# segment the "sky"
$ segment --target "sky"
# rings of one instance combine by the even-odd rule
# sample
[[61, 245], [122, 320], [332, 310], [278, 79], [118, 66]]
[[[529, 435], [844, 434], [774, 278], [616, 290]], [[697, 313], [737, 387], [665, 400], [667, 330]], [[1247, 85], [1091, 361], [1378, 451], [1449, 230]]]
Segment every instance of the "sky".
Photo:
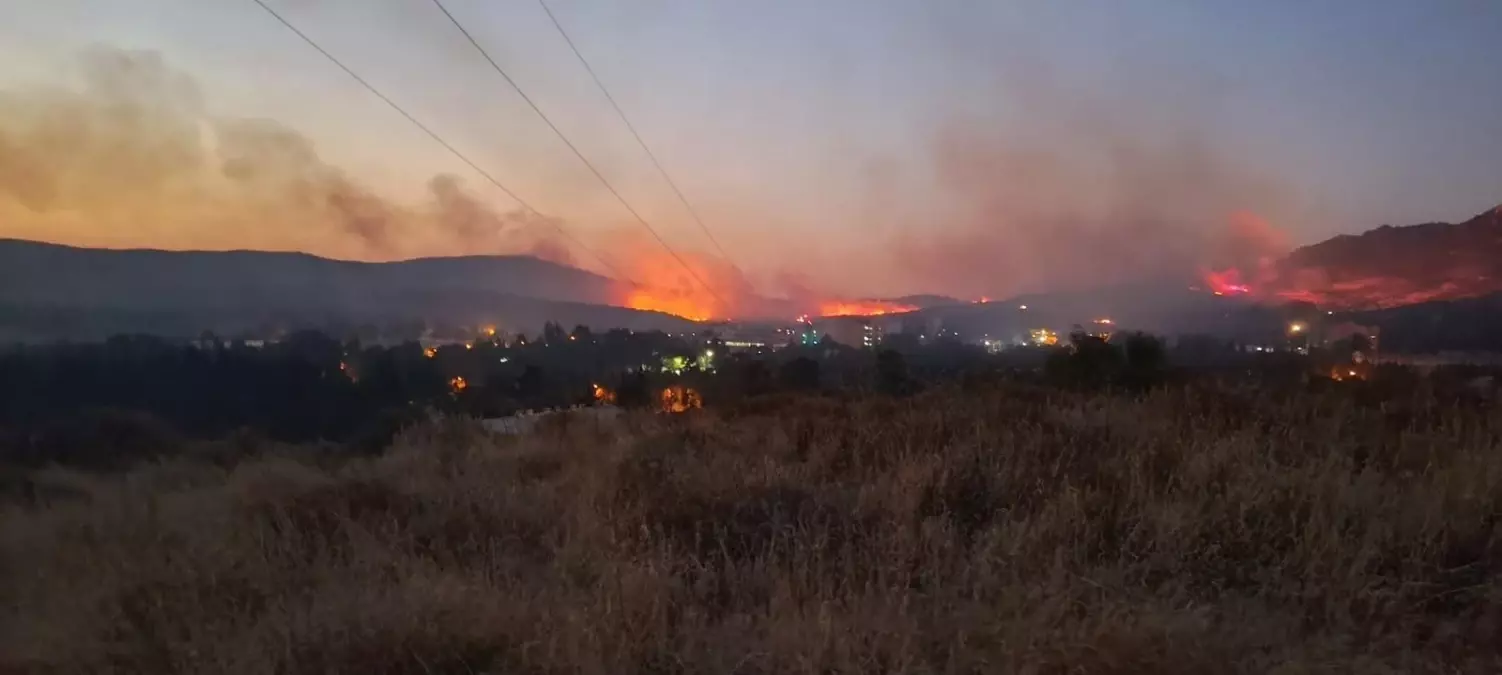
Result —
[[[1386, 224], [1462, 220], [1502, 202], [1502, 4], [1487, 0], [983, 2], [979, 0], [549, 0], [549, 5], [751, 286], [773, 295], [805, 290], [861, 296], [923, 292], [995, 296], [1056, 285], [1061, 277], [1094, 282], [1217, 262], [1206, 258], [1238, 254], [1229, 223], [1250, 212], [1296, 245]], [[383, 259], [434, 254], [532, 252], [610, 273], [588, 253], [556, 239], [556, 224], [621, 270], [668, 266], [644, 230], [427, 0], [267, 0], [274, 8], [548, 218], [521, 216], [516, 203], [317, 54], [250, 0], [0, 0], [0, 236], [117, 247], [293, 249], [342, 258]], [[444, 0], [452, 12], [675, 250], [707, 266], [726, 265], [605, 101], [535, 0]]]

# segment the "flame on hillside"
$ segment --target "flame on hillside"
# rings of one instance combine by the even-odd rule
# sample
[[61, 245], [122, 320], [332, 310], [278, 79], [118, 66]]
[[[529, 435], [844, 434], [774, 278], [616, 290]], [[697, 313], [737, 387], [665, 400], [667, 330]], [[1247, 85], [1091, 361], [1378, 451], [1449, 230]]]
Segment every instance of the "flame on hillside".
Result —
[[[750, 284], [733, 265], [723, 260], [699, 254], [680, 252], [676, 257], [653, 242], [622, 234], [616, 247], [617, 255], [624, 263], [621, 270], [632, 284], [612, 304], [633, 309], [662, 312], [695, 321], [748, 318], [767, 308]], [[883, 315], [915, 311], [918, 307], [904, 303], [882, 300], [833, 298], [812, 292], [801, 286], [788, 301], [802, 309], [809, 315], [822, 317]]]
[[712, 299], [701, 297], [696, 294], [686, 294], [660, 289], [639, 288], [630, 292], [621, 305], [631, 309], [647, 311], [656, 311], [695, 321], [705, 321], [716, 317], [716, 304]]
[[[1431, 301], [1474, 297], [1502, 290], [1502, 279], [1490, 268], [1474, 259], [1489, 254], [1483, 242], [1469, 246], [1449, 242], [1439, 257], [1422, 240], [1405, 235], [1402, 243], [1363, 248], [1347, 248], [1344, 253], [1306, 249], [1290, 256], [1286, 236], [1256, 216], [1244, 213], [1233, 215], [1217, 265], [1200, 270], [1204, 289], [1222, 296], [1242, 296], [1261, 302], [1304, 302], [1334, 310], [1355, 310], [1394, 307]], [[1442, 237], [1447, 233], [1437, 231], [1431, 236]]]
[[818, 306], [818, 315], [822, 317], [853, 316], [873, 316], [902, 313], [916, 311], [918, 307], [901, 303], [876, 300], [836, 300], [820, 302]]
[[616, 233], [612, 248], [632, 286], [615, 304], [632, 309], [661, 312], [696, 321], [731, 318], [740, 314], [741, 306], [752, 294], [750, 285], [732, 264], [714, 257], [688, 252], [670, 253], [658, 244], [626, 231]]

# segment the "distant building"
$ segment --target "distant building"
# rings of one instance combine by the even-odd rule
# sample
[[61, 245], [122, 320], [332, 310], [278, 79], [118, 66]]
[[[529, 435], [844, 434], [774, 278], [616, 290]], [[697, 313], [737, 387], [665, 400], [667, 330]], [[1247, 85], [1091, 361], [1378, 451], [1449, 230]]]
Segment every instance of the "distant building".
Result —
[[836, 342], [843, 345], [860, 348], [873, 348], [881, 343], [884, 332], [881, 327], [866, 317], [850, 316], [848, 317], [830, 317], [817, 320], [814, 325], [814, 332], [820, 335], [827, 335]]
[[792, 331], [782, 327], [768, 324], [747, 324], [730, 322], [716, 327], [715, 331], [721, 344], [729, 351], [739, 351], [763, 349], [775, 349], [785, 346], [793, 335]]

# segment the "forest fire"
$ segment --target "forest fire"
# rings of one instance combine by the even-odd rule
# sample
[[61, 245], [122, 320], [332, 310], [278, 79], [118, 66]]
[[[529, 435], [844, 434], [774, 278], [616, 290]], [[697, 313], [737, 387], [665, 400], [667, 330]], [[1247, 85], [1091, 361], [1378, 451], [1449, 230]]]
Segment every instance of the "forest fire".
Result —
[[668, 291], [659, 289], [637, 289], [630, 292], [622, 303], [622, 306], [632, 309], [665, 313], [695, 321], [705, 321], [717, 317], [716, 304], [712, 298], [701, 297], [697, 294]]
[[1341, 236], [1297, 249], [1286, 249], [1286, 236], [1263, 221], [1247, 213], [1233, 215], [1216, 267], [1201, 271], [1203, 287], [1218, 296], [1243, 296], [1262, 302], [1305, 302], [1333, 310], [1359, 310], [1388, 308], [1439, 300], [1455, 300], [1502, 292], [1502, 257], [1498, 251], [1502, 238], [1502, 207], [1460, 224], [1434, 223], [1403, 227], [1384, 226], [1355, 236]]
[[655, 243], [630, 236], [622, 235], [613, 247], [625, 267], [624, 271], [633, 286], [615, 304], [637, 310], [662, 312], [695, 321], [731, 318], [737, 314], [737, 304], [750, 294], [750, 288], [734, 266], [722, 260], [692, 253], [676, 254], [661, 249]]
[[1205, 285], [1213, 294], [1221, 296], [1249, 294], [1252, 287], [1242, 282], [1240, 271], [1233, 268], [1219, 271], [1206, 271], [1202, 273]]
[[1292, 271], [1280, 269], [1264, 273], [1255, 286], [1244, 282], [1242, 272], [1232, 269], [1204, 272], [1202, 279], [1205, 288], [1217, 296], [1243, 296], [1261, 302], [1283, 303], [1288, 302], [1309, 303], [1325, 309], [1345, 311], [1389, 308], [1438, 300], [1448, 300], [1475, 297], [1502, 290], [1502, 284], [1482, 275], [1465, 279], [1443, 279], [1444, 274], [1428, 275], [1429, 279], [1392, 276], [1349, 276], [1350, 272], [1334, 268], [1322, 269], [1303, 268]]
[[895, 302], [875, 300], [844, 300], [840, 301], [826, 301], [818, 304], [818, 315], [822, 317], [857, 316], [873, 316], [911, 312], [920, 308], [914, 306]]

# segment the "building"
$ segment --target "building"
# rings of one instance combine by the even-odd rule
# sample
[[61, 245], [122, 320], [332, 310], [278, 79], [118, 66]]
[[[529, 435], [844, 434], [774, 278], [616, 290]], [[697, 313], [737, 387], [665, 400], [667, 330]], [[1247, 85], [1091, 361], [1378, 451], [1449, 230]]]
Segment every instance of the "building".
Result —
[[852, 316], [830, 317], [819, 319], [813, 325], [815, 333], [821, 336], [827, 335], [836, 342], [843, 345], [860, 348], [873, 348], [879, 345], [884, 335], [883, 329], [867, 317]]

